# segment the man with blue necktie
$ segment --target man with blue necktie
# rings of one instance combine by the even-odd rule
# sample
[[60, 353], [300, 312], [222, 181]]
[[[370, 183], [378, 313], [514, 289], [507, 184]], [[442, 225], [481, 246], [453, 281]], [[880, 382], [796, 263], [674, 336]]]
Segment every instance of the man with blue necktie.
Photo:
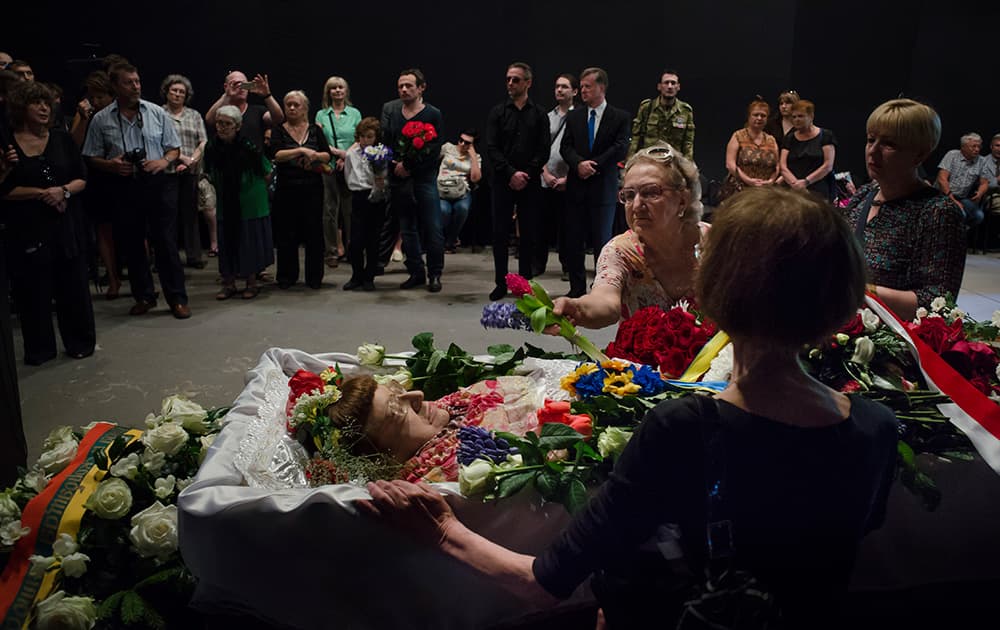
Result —
[[595, 267], [601, 250], [611, 237], [618, 183], [618, 162], [624, 159], [628, 147], [630, 115], [624, 110], [610, 106], [604, 97], [609, 83], [607, 73], [599, 67], [589, 67], [581, 73], [580, 96], [585, 106], [574, 109], [567, 114], [566, 129], [561, 142], [560, 153], [569, 166], [567, 182], [567, 205], [565, 231], [566, 264], [569, 274], [570, 286], [569, 297], [580, 297], [586, 293], [585, 246], [588, 234], [594, 250]]

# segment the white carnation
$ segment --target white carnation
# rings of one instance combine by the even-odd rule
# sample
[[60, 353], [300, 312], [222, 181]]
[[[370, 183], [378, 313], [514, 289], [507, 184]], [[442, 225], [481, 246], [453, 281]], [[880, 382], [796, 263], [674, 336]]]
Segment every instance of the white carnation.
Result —
[[919, 307], [916, 311], [916, 316], [917, 320], [922, 319], [928, 316], [928, 310], [924, 307]]
[[71, 535], [66, 533], [60, 533], [52, 545], [53, 553], [56, 557], [65, 557], [75, 553], [78, 549], [78, 545]]
[[29, 534], [31, 530], [27, 527], [19, 520], [13, 520], [4, 525], [0, 530], [0, 547], [11, 547], [21, 538]]
[[19, 520], [21, 516], [21, 509], [13, 499], [9, 490], [5, 492], [0, 492], [0, 523], [5, 523], [12, 520]]
[[860, 312], [861, 314], [862, 322], [866, 331], [870, 333], [875, 331], [880, 326], [881, 322], [880, 318], [874, 312], [867, 308], [863, 308]]
[[158, 475], [162, 469], [166, 462], [166, 457], [162, 452], [150, 449], [147, 449], [143, 451], [140, 458], [143, 468], [152, 475]]
[[1000, 328], [1000, 310], [995, 310], [991, 317], [991, 324], [995, 327]]
[[37, 465], [39, 467], [49, 474], [55, 474], [63, 470], [73, 459], [76, 455], [78, 445], [74, 438], [60, 443], [44, 451], [38, 460]]
[[50, 432], [43, 442], [43, 450], [49, 450], [62, 443], [68, 441], [76, 442], [76, 438], [73, 432], [72, 427], [68, 426], [60, 426]]
[[82, 576], [87, 570], [87, 565], [86, 563], [90, 561], [90, 557], [82, 553], [75, 552], [62, 558], [60, 564], [65, 575], [72, 578], [76, 578]]
[[956, 308], [951, 310], [950, 314], [953, 319], [963, 319], [963, 320], [967, 317], [967, 313], [961, 309], [956, 307]]
[[56, 563], [56, 558], [49, 556], [31, 555], [29, 558], [30, 565], [29, 570], [29, 574], [37, 578], [44, 576], [48, 569]]
[[733, 365], [733, 347], [730, 342], [722, 348], [718, 354], [712, 361], [709, 369], [703, 378], [704, 381], [730, 381]]
[[140, 456], [136, 453], [132, 453], [121, 458], [110, 467], [110, 472], [112, 476], [134, 480], [138, 474], [138, 466], [140, 462]]
[[37, 493], [41, 493], [49, 483], [50, 476], [46, 475], [44, 471], [40, 469], [32, 469], [27, 472], [22, 479], [23, 485], [27, 488]]
[[164, 420], [162, 416], [158, 416], [152, 413], [148, 413], [145, 419], [145, 423], [148, 429], [153, 429], [162, 424]]
[[931, 305], [931, 310], [936, 313], [944, 309], [946, 305], [946, 301], [944, 297], [937, 297], [932, 300]]

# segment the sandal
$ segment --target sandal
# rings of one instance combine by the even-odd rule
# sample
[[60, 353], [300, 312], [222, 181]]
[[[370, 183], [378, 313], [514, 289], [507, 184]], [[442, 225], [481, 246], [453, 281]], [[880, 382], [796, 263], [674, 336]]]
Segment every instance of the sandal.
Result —
[[215, 296], [217, 300], [225, 300], [229, 299], [233, 297], [239, 292], [235, 286], [230, 285], [226, 286], [223, 286], [221, 290]]
[[218, 250], [216, 249], [210, 249], [207, 254], [207, 256], [213, 258], [218, 256]]
[[242, 299], [247, 300], [255, 298], [259, 294], [260, 290], [258, 286], [247, 286], [243, 291], [241, 295]]

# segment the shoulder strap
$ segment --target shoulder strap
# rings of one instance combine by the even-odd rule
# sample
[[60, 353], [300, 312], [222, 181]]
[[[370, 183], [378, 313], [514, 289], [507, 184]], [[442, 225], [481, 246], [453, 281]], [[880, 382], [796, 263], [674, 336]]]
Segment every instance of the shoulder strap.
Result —
[[557, 139], [565, 126], [568, 117], [570, 112], [568, 110], [566, 115], [562, 117], [560, 124], [557, 130], [553, 135], [551, 140], [551, 144], [555, 144], [556, 139]]
[[864, 233], [870, 211], [875, 197], [878, 191], [873, 189], [865, 198], [864, 202], [861, 205], [861, 211], [856, 222], [855, 229], [855, 235], [859, 242], [863, 248], [864, 242]]
[[703, 414], [702, 423], [702, 432], [704, 444], [706, 495], [706, 520], [707, 566], [710, 573], [714, 574], [719, 566], [727, 566], [735, 551], [733, 532], [733, 527], [725, 497], [728, 492], [724, 435], [718, 400], [714, 398], [703, 397], [701, 404]]
[[332, 107], [328, 113], [332, 132], [334, 148], [337, 148], [338, 141], [337, 136], [335, 125], [335, 120]]
[[640, 150], [644, 148], [646, 138], [648, 122], [653, 106], [658, 96], [648, 101], [648, 106], [645, 110], [645, 112], [640, 115], [640, 123], [639, 140], [637, 150]]

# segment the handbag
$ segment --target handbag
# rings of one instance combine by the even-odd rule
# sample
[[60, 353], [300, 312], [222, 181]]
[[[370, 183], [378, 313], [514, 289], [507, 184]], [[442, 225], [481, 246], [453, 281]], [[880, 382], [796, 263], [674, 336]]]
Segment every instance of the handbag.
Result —
[[440, 198], [451, 201], [460, 199], [468, 193], [469, 189], [467, 181], [463, 176], [447, 176], [437, 178], [437, 185]]
[[705, 443], [706, 497], [706, 535], [707, 557], [704, 583], [696, 584], [690, 598], [683, 603], [675, 628], [681, 630], [764, 630], [777, 627], [782, 614], [768, 588], [749, 572], [736, 569], [733, 563], [735, 552], [733, 529], [726, 500], [728, 490], [725, 462], [725, 443], [717, 398], [700, 398], [703, 414], [702, 433]]

